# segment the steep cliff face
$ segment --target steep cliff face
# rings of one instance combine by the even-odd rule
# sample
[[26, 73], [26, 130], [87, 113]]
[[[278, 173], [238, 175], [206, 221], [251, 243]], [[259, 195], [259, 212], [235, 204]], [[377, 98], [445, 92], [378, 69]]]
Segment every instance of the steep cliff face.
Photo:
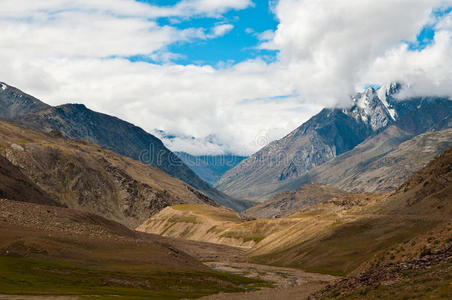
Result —
[[348, 108], [325, 109], [285, 137], [270, 144], [243, 161], [224, 175], [216, 185], [218, 189], [234, 197], [252, 200], [257, 200], [271, 193], [295, 179], [305, 175], [308, 171], [321, 165], [346, 152], [350, 151], [366, 140], [375, 136], [390, 126], [395, 125], [406, 133], [405, 140], [424, 132], [441, 130], [452, 127], [452, 100], [440, 98], [421, 98], [402, 101], [394, 97], [401, 87], [395, 83], [377, 90], [370, 88], [352, 98], [352, 106]]

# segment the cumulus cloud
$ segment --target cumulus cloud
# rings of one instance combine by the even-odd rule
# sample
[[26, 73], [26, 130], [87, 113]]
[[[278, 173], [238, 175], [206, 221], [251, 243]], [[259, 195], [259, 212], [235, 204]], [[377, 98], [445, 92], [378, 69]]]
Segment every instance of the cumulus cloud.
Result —
[[99, 12], [103, 12], [119, 16], [127, 16], [152, 18], [165, 17], [188, 17], [205, 15], [211, 17], [219, 16], [229, 10], [236, 9], [243, 9], [254, 5], [251, 0], [183, 0], [172, 6], [162, 6], [152, 5], [132, 0], [41, 0], [37, 1], [17, 0], [2, 0], [0, 3], [0, 14], [9, 18], [22, 18], [24, 14], [31, 15], [35, 17], [44, 16], [49, 12], [70, 11]]
[[402, 91], [398, 97], [402, 98], [420, 96], [429, 96], [452, 97], [452, 25], [452, 15], [448, 15], [436, 25], [436, 31], [433, 43], [421, 51], [410, 51], [408, 45], [403, 44], [398, 47], [389, 50], [383, 55], [375, 60], [365, 77], [374, 82], [387, 82], [391, 80], [399, 81], [404, 83], [406, 87]]
[[234, 26], [231, 24], [219, 24], [213, 28], [212, 37], [216, 37], [225, 35], [227, 33], [232, 30]]
[[[0, 80], [17, 86], [53, 105], [71, 102], [83, 103], [95, 110], [115, 115], [138, 125], [149, 131], [159, 129], [182, 137], [169, 142], [174, 151], [187, 150], [194, 154], [213, 153], [250, 154], [274, 139], [282, 137], [325, 106], [348, 105], [350, 95], [367, 83], [382, 84], [396, 79], [407, 83], [406, 96], [435, 94], [451, 96], [452, 36], [451, 14], [439, 17], [432, 15], [432, 9], [452, 4], [450, 0], [380, 0], [288, 0], [272, 1], [272, 8], [280, 22], [276, 32], [268, 31], [260, 34], [260, 48], [279, 50], [278, 60], [268, 64], [259, 58], [219, 68], [199, 65], [178, 65], [170, 62], [175, 56], [166, 49], [173, 43], [185, 43], [198, 39], [205, 40], [227, 34], [234, 26], [223, 22], [220, 15], [232, 9], [243, 9], [254, 4], [248, 0], [184, 0], [172, 6], [155, 6], [130, 0], [43, 0], [39, 1], [17, 0], [2, 0], [0, 4], [0, 63]], [[211, 28], [195, 28], [179, 29], [170, 25], [162, 26], [155, 19], [159, 17], [198, 18], [204, 16], [218, 18], [220, 23]], [[432, 44], [424, 49], [411, 51], [406, 42], [415, 42], [417, 33], [427, 24], [434, 26], [436, 33]], [[130, 62], [126, 57], [143, 55], [162, 63]]]
[[[318, 99], [327, 105], [342, 104], [348, 104], [350, 97], [358, 88], [369, 79], [363, 76], [372, 74], [371, 66], [388, 53], [400, 49], [402, 41], [414, 41], [417, 35], [424, 25], [430, 22], [433, 8], [452, 3], [451, 1], [432, 0], [424, 1], [398, 0], [399, 1], [385, 0], [379, 1], [363, 0], [331, 1], [327, 0], [281, 0], [275, 9], [280, 23], [273, 39], [260, 46], [280, 50], [280, 63], [287, 65], [291, 74], [299, 79], [294, 88], [307, 98]], [[393, 72], [394, 78], [404, 76], [398, 76], [397, 72]]]

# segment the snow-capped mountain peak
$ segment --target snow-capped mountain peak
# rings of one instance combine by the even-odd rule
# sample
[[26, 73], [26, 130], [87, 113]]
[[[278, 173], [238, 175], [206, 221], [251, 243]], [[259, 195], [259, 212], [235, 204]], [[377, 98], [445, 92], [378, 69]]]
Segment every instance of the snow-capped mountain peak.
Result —
[[348, 109], [342, 110], [345, 114], [353, 116], [356, 120], [360, 120], [370, 126], [375, 132], [381, 128], [385, 128], [390, 123], [397, 120], [398, 114], [393, 104], [392, 96], [397, 93], [400, 87], [399, 83], [391, 83], [376, 89], [370, 87], [353, 97], [353, 105]]

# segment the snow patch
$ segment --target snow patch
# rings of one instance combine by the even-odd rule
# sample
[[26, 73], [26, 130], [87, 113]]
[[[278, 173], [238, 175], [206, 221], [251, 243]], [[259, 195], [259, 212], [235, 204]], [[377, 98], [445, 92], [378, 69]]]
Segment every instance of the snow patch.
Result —
[[393, 90], [397, 87], [395, 83], [390, 83], [392, 84], [382, 86], [377, 92], [377, 95], [386, 109], [390, 116], [394, 121], [397, 119], [398, 115], [396, 111], [391, 104], [390, 105], [388, 101], [388, 97], [391, 93], [391, 90]]
[[7, 86], [6, 85], [2, 83], [1, 86], [1, 88], [3, 91], [7, 89]]

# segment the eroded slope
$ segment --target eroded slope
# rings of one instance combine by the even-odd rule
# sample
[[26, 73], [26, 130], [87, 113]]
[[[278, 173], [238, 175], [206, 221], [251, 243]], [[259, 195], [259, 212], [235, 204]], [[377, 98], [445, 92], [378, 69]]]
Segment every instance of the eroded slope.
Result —
[[76, 141], [63, 138], [58, 132], [46, 133], [26, 129], [4, 122], [0, 122], [0, 153], [43, 191], [61, 204], [72, 208], [95, 213], [124, 224], [133, 228], [142, 223], [151, 216], [167, 206], [186, 203], [205, 203], [211, 205], [218, 205], [208, 197], [182, 182], [170, 176], [161, 170], [119, 155], [89, 142], [80, 140]]

